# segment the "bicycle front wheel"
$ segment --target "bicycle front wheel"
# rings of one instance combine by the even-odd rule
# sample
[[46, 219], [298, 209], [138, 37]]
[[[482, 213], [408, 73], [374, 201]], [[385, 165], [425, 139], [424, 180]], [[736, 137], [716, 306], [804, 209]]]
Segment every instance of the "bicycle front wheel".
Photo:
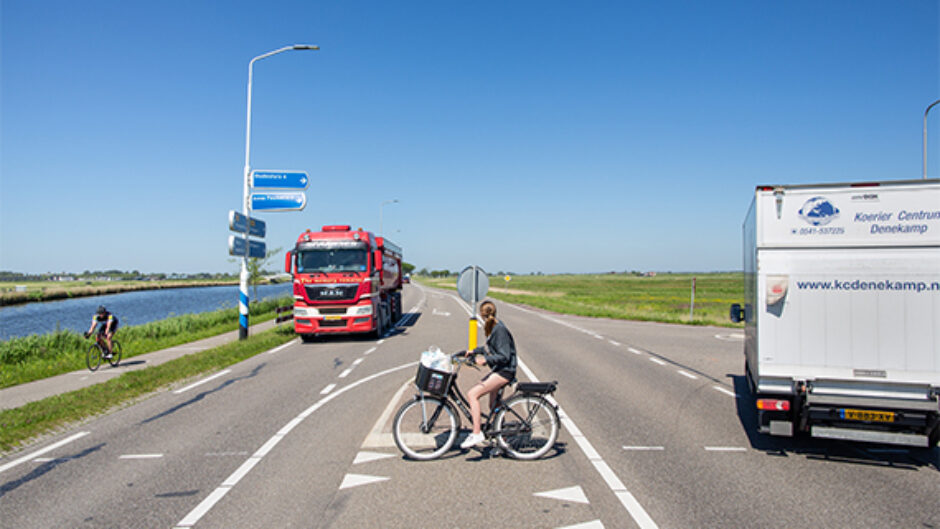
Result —
[[393, 437], [398, 448], [409, 458], [419, 460], [430, 460], [439, 457], [452, 447], [457, 437], [460, 425], [459, 416], [451, 403], [445, 399], [433, 396], [418, 396], [403, 405], [396, 414], [393, 423]]
[[112, 345], [111, 358], [108, 359], [111, 366], [116, 367], [118, 366], [122, 357], [122, 348], [120, 343], [116, 340], [112, 339]]
[[89, 348], [86, 354], [86, 364], [89, 370], [93, 372], [97, 370], [100, 365], [102, 357], [102, 353], [101, 348], [96, 344], [92, 344]]
[[531, 395], [518, 395], [505, 402], [495, 420], [498, 445], [513, 458], [525, 460], [537, 459], [553, 447], [558, 437], [560, 421], [554, 406], [541, 396]]

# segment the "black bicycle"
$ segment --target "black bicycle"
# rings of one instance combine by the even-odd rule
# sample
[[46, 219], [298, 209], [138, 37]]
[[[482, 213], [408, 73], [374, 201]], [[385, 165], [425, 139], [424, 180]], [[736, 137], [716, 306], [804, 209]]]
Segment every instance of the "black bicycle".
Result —
[[[461, 429], [460, 410], [468, 421], [472, 421], [468, 402], [457, 386], [456, 381], [459, 370], [465, 364], [479, 369], [471, 359], [457, 353], [450, 358], [456, 367], [452, 373], [434, 370], [420, 364], [415, 382], [418, 393], [398, 410], [393, 423], [393, 437], [399, 449], [409, 458], [419, 460], [430, 460], [440, 457], [454, 445]], [[531, 460], [541, 457], [554, 445], [559, 433], [560, 422], [556, 406], [545, 397], [557, 390], [557, 381], [542, 383], [518, 383], [513, 394], [506, 400], [502, 399], [504, 387], [499, 390], [497, 404], [490, 414], [481, 412], [482, 432], [487, 440], [496, 440], [496, 455], [504, 453], [516, 459]]]
[[112, 348], [109, 354], [107, 344], [102, 333], [96, 333], [96, 338], [95, 343], [91, 345], [86, 354], [86, 364], [90, 371], [95, 372], [100, 365], [103, 358], [107, 360], [112, 367], [118, 367], [122, 356], [122, 347], [119, 341], [112, 337]]

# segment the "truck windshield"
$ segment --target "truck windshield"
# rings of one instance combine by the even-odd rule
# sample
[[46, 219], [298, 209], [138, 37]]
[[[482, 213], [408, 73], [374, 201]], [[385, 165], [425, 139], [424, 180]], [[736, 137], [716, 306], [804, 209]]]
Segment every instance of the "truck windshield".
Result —
[[363, 272], [367, 270], [367, 251], [363, 249], [328, 249], [299, 251], [297, 259], [297, 269], [298, 273], [333, 272]]

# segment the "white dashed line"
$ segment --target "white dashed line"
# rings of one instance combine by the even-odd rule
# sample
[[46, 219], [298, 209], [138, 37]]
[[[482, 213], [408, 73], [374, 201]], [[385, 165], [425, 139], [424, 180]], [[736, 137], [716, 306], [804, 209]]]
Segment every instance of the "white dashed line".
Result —
[[713, 386], [714, 389], [725, 394], [729, 395], [729, 396], [737, 398], [738, 396], [733, 392], [725, 388], [718, 386]]
[[46, 453], [65, 445], [89, 434], [90, 432], [84, 431], [86, 432], [80, 432], [29, 455], [24, 456], [13, 461], [0, 466], [0, 473], [23, 463], [34, 459]]
[[163, 457], [163, 454], [127, 454], [119, 456], [119, 459], [126, 460], [131, 460], [154, 459], [158, 459]]
[[231, 372], [231, 369], [227, 369], [220, 372], [199, 381], [190, 385], [180, 389], [173, 392], [175, 394], [180, 394], [215, 379], [225, 375]]
[[367, 355], [373, 352], [377, 349], [377, 347], [373, 347], [366, 351], [365, 351], [364, 355]]
[[707, 451], [718, 452], [746, 452], [747, 449], [744, 447], [739, 447], [717, 446], [707, 446], [703, 448]]
[[678, 370], [677, 372], [681, 375], [694, 380], [697, 380], [698, 378], [697, 376], [689, 373], [683, 370]]
[[627, 349], [632, 353], [637, 355], [641, 355], [644, 353], [632, 347], [628, 347]]
[[359, 365], [364, 359], [362, 358], [358, 358], [352, 362], [352, 365], [355, 366]]
[[324, 388], [324, 389], [319, 393], [324, 395], [328, 393], [333, 390], [336, 386], [336, 384], [330, 384]]
[[608, 340], [609, 343], [615, 346], [620, 346], [621, 344], [619, 342], [612, 340]]
[[663, 451], [665, 447], [661, 446], [623, 446], [623, 450], [634, 451]]
[[352, 368], [347, 368], [346, 370], [341, 373], [338, 377], [339, 378], [344, 378], [350, 374], [352, 370]]
[[649, 357], [649, 360], [659, 365], [666, 365], [666, 362], [659, 359], [655, 357]]

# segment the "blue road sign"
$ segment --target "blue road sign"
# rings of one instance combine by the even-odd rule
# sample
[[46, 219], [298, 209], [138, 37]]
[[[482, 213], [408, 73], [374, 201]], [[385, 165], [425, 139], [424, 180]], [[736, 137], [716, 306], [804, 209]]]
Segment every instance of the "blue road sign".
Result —
[[[230, 255], [242, 257], [246, 252], [246, 246], [244, 237], [234, 235], [230, 235], [228, 239], [228, 249]], [[253, 258], [264, 258], [266, 253], [266, 246], [264, 242], [249, 239], [247, 247], [248, 251], [248, 257]]]
[[240, 233], [244, 233], [247, 228], [249, 235], [262, 238], [266, 235], [266, 223], [259, 219], [248, 217], [233, 210], [229, 211], [229, 226], [230, 230]]
[[309, 186], [309, 179], [307, 173], [299, 171], [284, 171], [262, 170], [256, 170], [251, 172], [252, 188], [264, 188], [290, 190], [306, 190]]
[[306, 196], [304, 191], [297, 191], [293, 192], [275, 192], [251, 193], [251, 209], [258, 211], [288, 211], [303, 210], [306, 204]]

